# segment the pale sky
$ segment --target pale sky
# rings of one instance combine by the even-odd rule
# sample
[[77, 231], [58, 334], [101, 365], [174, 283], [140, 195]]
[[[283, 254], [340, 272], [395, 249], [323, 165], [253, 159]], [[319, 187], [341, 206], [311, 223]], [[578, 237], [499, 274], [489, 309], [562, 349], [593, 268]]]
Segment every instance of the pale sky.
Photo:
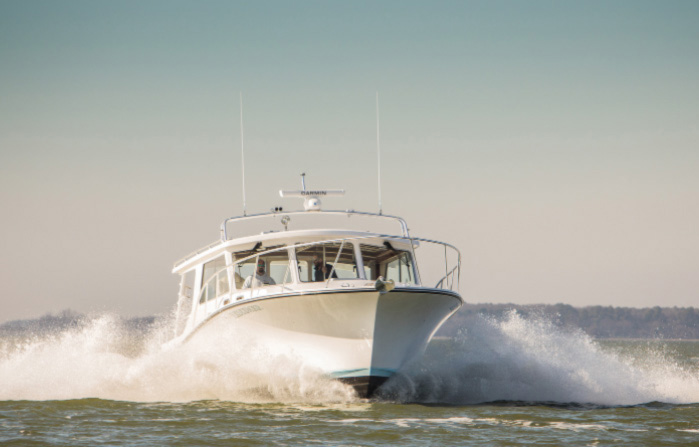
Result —
[[69, 308], [82, 312], [114, 312], [127, 316], [165, 313], [175, 305], [178, 280], [170, 271], [174, 260], [216, 239], [221, 219], [241, 214], [239, 92], [244, 96], [248, 212], [263, 212], [276, 205], [298, 206], [278, 198], [278, 188], [297, 189], [303, 171], [312, 187], [346, 188], [347, 197], [326, 201], [326, 208], [377, 211], [375, 93], [380, 93], [383, 209], [408, 220], [414, 235], [447, 241], [461, 248], [463, 259], [462, 293], [467, 302], [556, 303], [644, 307], [699, 306], [699, 1], [476, 2], [180, 1], [0, 1], [0, 200], [1, 206], [0, 321], [32, 317]]

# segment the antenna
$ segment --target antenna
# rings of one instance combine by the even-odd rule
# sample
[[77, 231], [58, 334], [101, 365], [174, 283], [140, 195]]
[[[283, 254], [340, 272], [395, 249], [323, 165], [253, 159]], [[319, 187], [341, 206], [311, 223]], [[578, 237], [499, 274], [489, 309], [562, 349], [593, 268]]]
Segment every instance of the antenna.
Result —
[[321, 211], [321, 202], [320, 197], [326, 197], [343, 196], [346, 192], [343, 190], [327, 190], [323, 189], [313, 190], [306, 190], [305, 173], [301, 173], [302, 190], [280, 190], [279, 193], [281, 198], [290, 197], [304, 198], [304, 209], [307, 211]]
[[379, 95], [376, 91], [376, 120], [377, 142], [377, 149], [378, 171], [378, 194], [379, 214], [382, 214], [382, 209], [381, 186], [381, 166], [380, 143], [380, 138], [379, 115]]
[[244, 145], [244, 139], [243, 116], [243, 109], [242, 90], [240, 93], [240, 123], [241, 145], [242, 173], [242, 182], [243, 204], [243, 215], [246, 216], [246, 201], [245, 178], [245, 168]]

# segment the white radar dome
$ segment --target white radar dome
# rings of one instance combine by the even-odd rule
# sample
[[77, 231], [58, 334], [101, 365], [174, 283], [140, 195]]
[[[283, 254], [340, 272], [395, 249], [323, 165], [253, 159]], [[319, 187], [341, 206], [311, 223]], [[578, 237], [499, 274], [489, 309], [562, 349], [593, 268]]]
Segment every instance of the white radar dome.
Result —
[[304, 202], [304, 207], [306, 211], [317, 211], [321, 209], [321, 202], [319, 198], [315, 197], [309, 197], [311, 198], [307, 198]]

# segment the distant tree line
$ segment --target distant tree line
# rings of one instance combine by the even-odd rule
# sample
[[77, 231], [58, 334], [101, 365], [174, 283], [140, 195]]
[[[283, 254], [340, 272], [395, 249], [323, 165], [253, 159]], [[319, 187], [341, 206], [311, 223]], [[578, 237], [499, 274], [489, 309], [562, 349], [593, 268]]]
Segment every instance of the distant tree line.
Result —
[[560, 327], [578, 328], [595, 338], [650, 338], [673, 339], [699, 339], [699, 310], [692, 307], [684, 308], [670, 307], [634, 308], [603, 306], [575, 307], [566, 304], [544, 305], [487, 304], [466, 304], [444, 324], [436, 335], [443, 336], [455, 336], [460, 329], [468, 327], [480, 315], [497, 318], [503, 318], [513, 309], [525, 318], [534, 316], [547, 318]]

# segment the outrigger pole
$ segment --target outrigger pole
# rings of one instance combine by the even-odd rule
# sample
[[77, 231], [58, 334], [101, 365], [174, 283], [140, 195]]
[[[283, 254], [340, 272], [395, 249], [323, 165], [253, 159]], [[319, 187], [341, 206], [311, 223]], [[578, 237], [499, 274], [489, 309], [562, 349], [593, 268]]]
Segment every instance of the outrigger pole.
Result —
[[242, 90], [240, 93], [240, 123], [241, 145], [241, 157], [242, 161], [241, 165], [242, 171], [242, 183], [243, 205], [243, 215], [246, 216], [246, 200], [245, 177], [245, 168], [244, 145], [244, 141], [243, 118], [243, 109]]
[[379, 116], [379, 95], [376, 91], [376, 121], [377, 143], [377, 149], [378, 171], [378, 196], [379, 214], [382, 215], [382, 209], [381, 186], [381, 167], [380, 144], [380, 139]]

